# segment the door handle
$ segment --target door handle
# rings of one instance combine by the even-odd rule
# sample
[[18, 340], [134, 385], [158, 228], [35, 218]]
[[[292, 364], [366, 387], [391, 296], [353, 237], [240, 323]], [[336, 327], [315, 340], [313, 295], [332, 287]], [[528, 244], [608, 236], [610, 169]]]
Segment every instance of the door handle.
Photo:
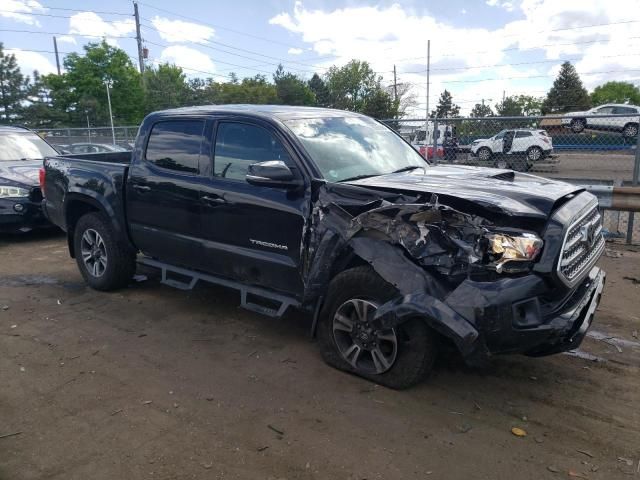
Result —
[[226, 204], [227, 202], [223, 197], [219, 196], [215, 195], [217, 196], [205, 196], [201, 197], [203, 201], [204, 201], [210, 204], [217, 205]]
[[136, 190], [140, 192], [147, 192], [151, 190], [151, 187], [145, 185], [135, 184], [134, 183], [133, 188]]

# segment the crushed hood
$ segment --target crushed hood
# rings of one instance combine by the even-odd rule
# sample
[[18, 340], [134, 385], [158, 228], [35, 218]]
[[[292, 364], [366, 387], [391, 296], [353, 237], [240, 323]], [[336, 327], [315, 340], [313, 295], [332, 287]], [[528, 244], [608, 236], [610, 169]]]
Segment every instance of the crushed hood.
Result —
[[436, 194], [445, 202], [446, 197], [455, 198], [472, 202], [488, 210], [510, 215], [543, 218], [547, 218], [558, 200], [570, 194], [583, 190], [581, 187], [532, 175], [499, 169], [463, 166], [438, 165], [430, 167], [425, 171], [418, 169], [403, 173], [384, 175], [357, 180], [349, 183], [370, 188], [401, 192]]
[[42, 166], [42, 160], [28, 161], [17, 161], [0, 161], [0, 183], [9, 183], [13, 185], [17, 185], [29, 187], [37, 186], [39, 183], [39, 170]]

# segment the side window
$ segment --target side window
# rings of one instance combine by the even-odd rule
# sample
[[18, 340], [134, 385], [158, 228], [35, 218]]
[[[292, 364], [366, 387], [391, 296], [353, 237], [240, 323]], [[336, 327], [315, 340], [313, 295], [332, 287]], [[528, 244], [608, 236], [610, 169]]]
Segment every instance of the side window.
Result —
[[180, 172], [191, 173], [199, 173], [199, 159], [203, 135], [204, 121], [198, 120], [180, 120], [176, 121], [157, 122], [153, 127], [149, 136], [146, 152], [146, 160], [153, 163], [159, 167]]
[[616, 107], [615, 109], [615, 113], [618, 114], [636, 114], [638, 113], [635, 108], [629, 107]]
[[214, 176], [244, 181], [249, 164], [265, 161], [280, 160], [291, 166], [291, 160], [280, 141], [273, 136], [268, 130], [258, 126], [240, 123], [222, 122], [218, 127], [216, 137], [214, 156]]
[[531, 137], [532, 135], [532, 133], [527, 131], [520, 131], [516, 132], [516, 137], [517, 138]]
[[604, 114], [613, 114], [614, 112], [614, 108], [612, 107], [602, 107], [597, 110], [596, 113], [601, 115]]
[[496, 140], [501, 139], [503, 138], [506, 132], [507, 131], [503, 131], [499, 133], [495, 136], [495, 138]]

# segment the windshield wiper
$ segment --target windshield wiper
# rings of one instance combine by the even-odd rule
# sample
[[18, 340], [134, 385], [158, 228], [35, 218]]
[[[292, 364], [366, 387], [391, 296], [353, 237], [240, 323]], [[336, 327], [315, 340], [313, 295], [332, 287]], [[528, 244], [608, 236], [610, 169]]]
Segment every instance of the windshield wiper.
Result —
[[401, 168], [390, 173], [398, 173], [415, 170], [416, 169], [423, 169], [426, 167], [420, 166], [408, 166]]
[[363, 175], [360, 175], [343, 179], [338, 181], [337, 183], [352, 181], [360, 180], [361, 179], [378, 176], [381, 174], [367, 174]]

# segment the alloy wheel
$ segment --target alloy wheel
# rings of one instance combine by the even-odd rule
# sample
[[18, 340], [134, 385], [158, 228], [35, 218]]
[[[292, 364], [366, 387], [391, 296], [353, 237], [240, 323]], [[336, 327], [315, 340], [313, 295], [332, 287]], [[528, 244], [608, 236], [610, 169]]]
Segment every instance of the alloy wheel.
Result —
[[105, 243], [101, 235], [95, 229], [87, 229], [83, 234], [81, 240], [81, 251], [82, 259], [88, 272], [95, 277], [101, 277], [106, 271], [108, 260]]
[[379, 329], [373, 322], [373, 318], [378, 307], [375, 303], [362, 299], [350, 299], [342, 304], [337, 310], [333, 319], [333, 336], [338, 349], [343, 358], [358, 372], [369, 374], [381, 374], [389, 370], [393, 365], [396, 359], [398, 347], [398, 340], [394, 329]]

